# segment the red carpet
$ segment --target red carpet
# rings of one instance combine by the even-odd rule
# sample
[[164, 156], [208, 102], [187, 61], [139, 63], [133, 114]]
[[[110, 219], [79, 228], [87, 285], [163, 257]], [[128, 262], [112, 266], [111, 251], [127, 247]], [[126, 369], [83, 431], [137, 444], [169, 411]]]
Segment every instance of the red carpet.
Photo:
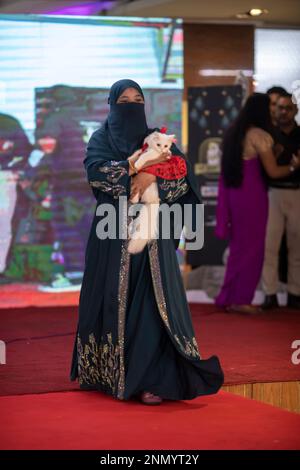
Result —
[[69, 377], [70, 364], [77, 319], [77, 307], [29, 307], [20, 309], [0, 309], [0, 320], [1, 330], [0, 337], [7, 343], [6, 360], [6, 366], [0, 366], [0, 395], [49, 392], [54, 391], [75, 390], [79, 389], [77, 382], [70, 382]]
[[[300, 316], [298, 312], [286, 310], [275, 311], [252, 317], [220, 312], [213, 305], [193, 304], [191, 306], [196, 334], [203, 358], [215, 353], [219, 356], [225, 372], [225, 380], [227, 384], [252, 382], [300, 380], [300, 366], [291, 364], [292, 341], [300, 338]], [[79, 389], [77, 383], [69, 381], [69, 372], [74, 336], [77, 320], [77, 307], [33, 307], [20, 309], [0, 309], [0, 338], [7, 343], [7, 364], [0, 367], [0, 395], [8, 395]]]
[[291, 361], [291, 357], [294, 350], [290, 347], [295, 339], [300, 340], [300, 311], [283, 308], [263, 313], [258, 315], [246, 316], [242, 314], [227, 314], [217, 309], [214, 305], [190, 304], [197, 337], [203, 354], [208, 355], [214, 352], [219, 356], [225, 371], [226, 384], [285, 381], [300, 380], [300, 365], [294, 365]]
[[1, 428], [0, 435], [0, 449], [144, 449], [300, 449], [300, 416], [273, 407], [224, 392], [208, 397], [201, 397], [191, 401], [173, 402], [166, 402], [157, 407], [148, 407], [136, 402], [120, 402], [97, 392], [84, 392], [80, 391], [33, 395], [0, 397]]

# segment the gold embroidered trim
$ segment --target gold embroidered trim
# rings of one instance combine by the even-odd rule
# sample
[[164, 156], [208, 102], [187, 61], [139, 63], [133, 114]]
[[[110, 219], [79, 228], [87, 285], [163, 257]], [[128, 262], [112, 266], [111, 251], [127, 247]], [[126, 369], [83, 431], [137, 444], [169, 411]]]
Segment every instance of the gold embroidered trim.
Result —
[[118, 292], [118, 341], [115, 346], [112, 342], [112, 333], [107, 334], [108, 343], [103, 343], [103, 337], [101, 337], [101, 342], [99, 347], [93, 333], [89, 335], [89, 342], [83, 345], [78, 334], [77, 340], [78, 366], [78, 375], [80, 384], [87, 384], [91, 385], [99, 383], [109, 386], [113, 394], [116, 394], [119, 399], [123, 399], [124, 395], [125, 383], [124, 348], [126, 314], [128, 290], [130, 259], [130, 255], [127, 248], [128, 240], [122, 241]]
[[165, 191], [170, 190], [167, 194], [164, 199], [168, 202], [172, 202], [182, 196], [188, 191], [189, 187], [185, 177], [175, 180], [168, 180], [164, 179], [162, 183], [159, 183], [160, 188]]
[[127, 174], [127, 171], [125, 167], [116, 165], [112, 165], [114, 166], [103, 166], [99, 167], [99, 171], [107, 174], [107, 180], [112, 183], [114, 184], [118, 182], [120, 178], [126, 174]]
[[107, 333], [107, 342], [103, 342], [103, 337], [101, 337], [101, 341], [99, 345], [97, 343], [94, 334], [90, 334], [88, 343], [83, 344], [79, 335], [77, 337], [78, 365], [78, 373], [79, 383], [93, 385], [99, 383], [109, 387], [114, 394], [119, 380], [119, 372], [120, 350], [119, 346], [112, 343], [112, 333]]
[[129, 269], [130, 259], [130, 253], [128, 253], [128, 238], [122, 242], [121, 254], [120, 271], [119, 277], [118, 300], [118, 341], [120, 348], [120, 374], [118, 388], [118, 392], [117, 396], [119, 399], [123, 399], [125, 386], [125, 376], [124, 353], [124, 343], [125, 327], [126, 311], [128, 292]]
[[162, 283], [160, 269], [159, 261], [157, 240], [153, 240], [148, 243], [149, 256], [151, 272], [154, 290], [156, 300], [159, 312], [164, 322], [169, 330], [171, 331], [168, 318], [166, 302], [164, 296]]
[[107, 182], [103, 181], [102, 182], [96, 181], [90, 181], [91, 186], [101, 190], [110, 194], [116, 199], [121, 195], [125, 195], [127, 194], [126, 187], [122, 185], [118, 184], [113, 185]]
[[[118, 387], [118, 398], [123, 400], [125, 387], [125, 374], [124, 353], [125, 327], [127, 303], [129, 282], [129, 273], [131, 256], [128, 250], [129, 239], [127, 238], [122, 242], [121, 251], [121, 255], [119, 279], [118, 296], [118, 342], [120, 346], [120, 375]], [[121, 209], [122, 211], [121, 218], [126, 224], [126, 230], [133, 217], [129, 216], [125, 205], [123, 205]]]
[[106, 181], [90, 181], [89, 183], [91, 186], [96, 188], [111, 195], [116, 199], [121, 195], [127, 195], [127, 190], [125, 185], [121, 184], [116, 184], [120, 179], [128, 173], [126, 168], [120, 165], [118, 161], [111, 161], [111, 166], [100, 166], [98, 169], [99, 172], [106, 174]]
[[177, 342], [184, 353], [188, 355], [189, 356], [196, 357], [200, 359], [200, 355], [198, 347], [195, 336], [191, 338], [191, 341], [183, 335], [183, 339], [184, 343], [183, 345], [177, 334], [175, 334], [174, 337]]
[[[158, 252], [158, 247], [157, 240], [153, 240], [148, 243], [148, 247], [150, 263], [151, 272], [155, 296], [159, 312], [163, 321], [172, 334], [168, 318], [167, 307], [162, 284]], [[186, 355], [200, 358], [200, 354], [195, 336], [189, 339], [183, 336], [181, 341], [176, 333], [174, 337], [180, 348]]]

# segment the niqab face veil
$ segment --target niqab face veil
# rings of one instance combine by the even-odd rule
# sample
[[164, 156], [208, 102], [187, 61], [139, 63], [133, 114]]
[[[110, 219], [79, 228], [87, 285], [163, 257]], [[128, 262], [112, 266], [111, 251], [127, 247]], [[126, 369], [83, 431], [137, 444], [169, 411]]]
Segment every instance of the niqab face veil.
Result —
[[127, 79], [116, 82], [111, 86], [109, 97], [110, 111], [106, 122], [106, 126], [110, 143], [114, 150], [119, 154], [122, 159], [126, 159], [136, 150], [141, 147], [148, 130], [148, 126], [146, 120], [144, 103], [128, 102], [130, 103], [117, 103], [117, 100], [124, 91], [129, 88], [135, 88], [141, 95], [144, 98], [142, 90], [138, 84], [132, 80]]

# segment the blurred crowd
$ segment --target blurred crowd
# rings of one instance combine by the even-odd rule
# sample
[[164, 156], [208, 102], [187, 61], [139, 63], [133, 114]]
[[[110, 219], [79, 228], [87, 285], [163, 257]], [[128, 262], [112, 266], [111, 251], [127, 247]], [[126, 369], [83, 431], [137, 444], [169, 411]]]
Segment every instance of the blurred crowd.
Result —
[[[295, 119], [298, 112], [296, 96], [289, 93], [281, 86], [274, 86], [265, 93], [254, 93], [247, 100], [236, 119], [229, 128], [224, 136], [222, 153], [222, 167], [219, 185], [216, 236], [229, 239], [229, 254], [224, 281], [221, 290], [216, 299], [216, 304], [228, 310], [246, 313], [257, 313], [263, 309], [272, 309], [280, 307], [277, 296], [280, 279], [287, 284], [287, 307], [295, 309], [300, 309], [300, 129]], [[261, 278], [266, 298], [260, 308], [252, 304], [255, 291]]]

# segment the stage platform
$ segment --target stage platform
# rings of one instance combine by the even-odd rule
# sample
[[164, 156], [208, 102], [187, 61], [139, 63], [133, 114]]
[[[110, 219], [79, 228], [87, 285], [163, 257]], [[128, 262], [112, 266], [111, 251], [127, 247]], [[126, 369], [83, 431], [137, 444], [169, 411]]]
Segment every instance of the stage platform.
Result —
[[[218, 355], [225, 373], [225, 381], [224, 390], [271, 404], [291, 411], [300, 412], [300, 366], [292, 363], [292, 342], [300, 338], [300, 316], [298, 312], [286, 309], [267, 312], [260, 315], [252, 316], [225, 313], [217, 309], [214, 305], [190, 304], [196, 335], [201, 353], [204, 358], [214, 354]], [[6, 342], [6, 365], [0, 366], [0, 395], [13, 395], [78, 390], [78, 383], [69, 381], [69, 371], [77, 319], [77, 306], [55, 306], [51, 307], [0, 308], [1, 339]]]
[[0, 448], [9, 449], [198, 449], [300, 449], [300, 415], [294, 412], [300, 412], [300, 366], [292, 363], [292, 342], [299, 337], [300, 319], [299, 312], [283, 309], [254, 316], [223, 313], [213, 305], [190, 303], [196, 335], [202, 356], [207, 357], [215, 353], [219, 356], [225, 373], [225, 385], [218, 395], [199, 397], [195, 400], [178, 402], [166, 401], [159, 407], [148, 407], [134, 400], [122, 402], [101, 393], [80, 391], [77, 382], [69, 382], [69, 371], [77, 319], [77, 306], [60, 306], [13, 308], [0, 308], [1, 339], [7, 344], [7, 364], [0, 366], [0, 410], [2, 427]]

